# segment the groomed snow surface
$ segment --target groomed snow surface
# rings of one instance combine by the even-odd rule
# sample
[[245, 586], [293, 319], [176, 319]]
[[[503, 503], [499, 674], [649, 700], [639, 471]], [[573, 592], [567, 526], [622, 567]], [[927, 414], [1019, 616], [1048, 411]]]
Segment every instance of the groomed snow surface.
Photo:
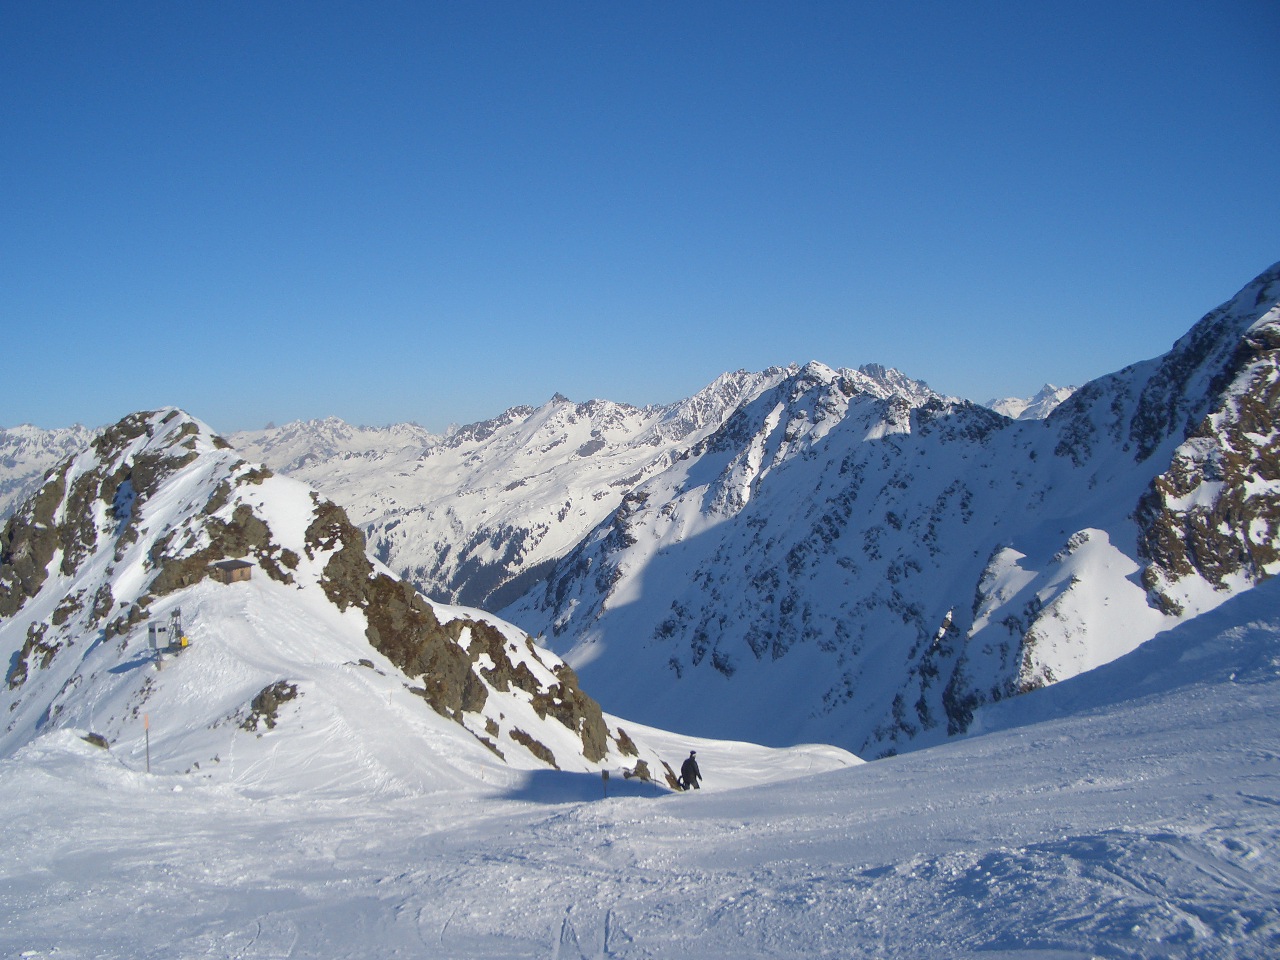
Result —
[[603, 796], [601, 780], [585, 774], [515, 773], [506, 785], [461, 780], [458, 789], [370, 795], [359, 789], [319, 791], [300, 774], [295, 789], [266, 792], [194, 772], [147, 774], [135, 757], [97, 749], [66, 729], [38, 738], [0, 766], [0, 956], [37, 958], [588, 958], [901, 957], [905, 958], [1274, 957], [1280, 952], [1280, 585], [1272, 580], [1107, 666], [987, 712], [970, 739], [873, 763], [845, 766], [826, 748], [774, 751], [643, 733], [668, 756], [696, 746], [707, 784], [698, 793]]

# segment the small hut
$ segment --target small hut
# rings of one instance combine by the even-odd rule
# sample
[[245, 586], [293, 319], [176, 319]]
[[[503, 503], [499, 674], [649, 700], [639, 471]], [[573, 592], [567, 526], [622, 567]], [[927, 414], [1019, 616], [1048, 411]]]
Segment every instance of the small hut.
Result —
[[253, 564], [245, 560], [223, 560], [212, 564], [212, 574], [215, 579], [224, 584], [250, 580]]

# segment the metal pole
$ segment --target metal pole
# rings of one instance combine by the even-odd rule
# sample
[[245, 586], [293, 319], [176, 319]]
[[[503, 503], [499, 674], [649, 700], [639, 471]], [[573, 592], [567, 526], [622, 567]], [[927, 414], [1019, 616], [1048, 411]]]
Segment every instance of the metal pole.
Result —
[[146, 748], [146, 773], [151, 773], [150, 766], [149, 727], [149, 714], [144, 714], [144, 725]]

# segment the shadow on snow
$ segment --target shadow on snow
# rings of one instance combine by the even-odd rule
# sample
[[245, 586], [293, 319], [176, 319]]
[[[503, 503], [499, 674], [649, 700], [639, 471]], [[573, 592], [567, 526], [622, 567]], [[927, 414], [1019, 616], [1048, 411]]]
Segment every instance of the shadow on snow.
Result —
[[640, 796], [654, 798], [669, 795], [671, 791], [656, 783], [613, 775], [605, 782], [599, 774], [542, 770], [526, 772], [520, 784], [504, 794], [503, 798], [548, 804], [595, 801], [607, 798]]

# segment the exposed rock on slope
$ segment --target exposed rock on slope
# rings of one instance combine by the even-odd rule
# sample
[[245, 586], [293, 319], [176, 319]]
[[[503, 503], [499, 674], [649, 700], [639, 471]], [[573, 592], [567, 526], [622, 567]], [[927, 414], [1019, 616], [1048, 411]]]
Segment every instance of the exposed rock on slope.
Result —
[[529, 638], [514, 643], [497, 627], [482, 620], [456, 618], [442, 624], [434, 608], [409, 585], [375, 569], [365, 555], [363, 534], [350, 524], [340, 506], [317, 499], [316, 515], [307, 530], [307, 556], [330, 552], [320, 582], [326, 594], [340, 611], [352, 605], [364, 611], [370, 643], [411, 677], [420, 678], [422, 686], [415, 689], [438, 713], [465, 723], [466, 714], [482, 714], [491, 690], [509, 694], [513, 686], [527, 694], [538, 717], [552, 716], [582, 740], [582, 755], [590, 762], [603, 761], [611, 751], [620, 752], [623, 745], [616, 734], [611, 734], [597, 704], [579, 688], [575, 674], [565, 663], [543, 657]]
[[[1156, 605], [1177, 615], [1196, 608], [1207, 587], [1218, 595], [1248, 587], [1275, 572], [1280, 563], [1280, 306], [1280, 272], [1273, 270], [1259, 278], [1241, 294], [1267, 311], [1242, 331], [1244, 317], [1225, 308], [1208, 315], [1187, 338], [1186, 353], [1209, 352], [1207, 367], [1199, 377], [1212, 376], [1210, 409], [1190, 412], [1187, 419], [1201, 417], [1175, 451], [1168, 469], [1154, 479], [1138, 510], [1140, 555], [1147, 563], [1143, 579]], [[1225, 364], [1211, 351], [1214, 343], [1236, 344]]]

